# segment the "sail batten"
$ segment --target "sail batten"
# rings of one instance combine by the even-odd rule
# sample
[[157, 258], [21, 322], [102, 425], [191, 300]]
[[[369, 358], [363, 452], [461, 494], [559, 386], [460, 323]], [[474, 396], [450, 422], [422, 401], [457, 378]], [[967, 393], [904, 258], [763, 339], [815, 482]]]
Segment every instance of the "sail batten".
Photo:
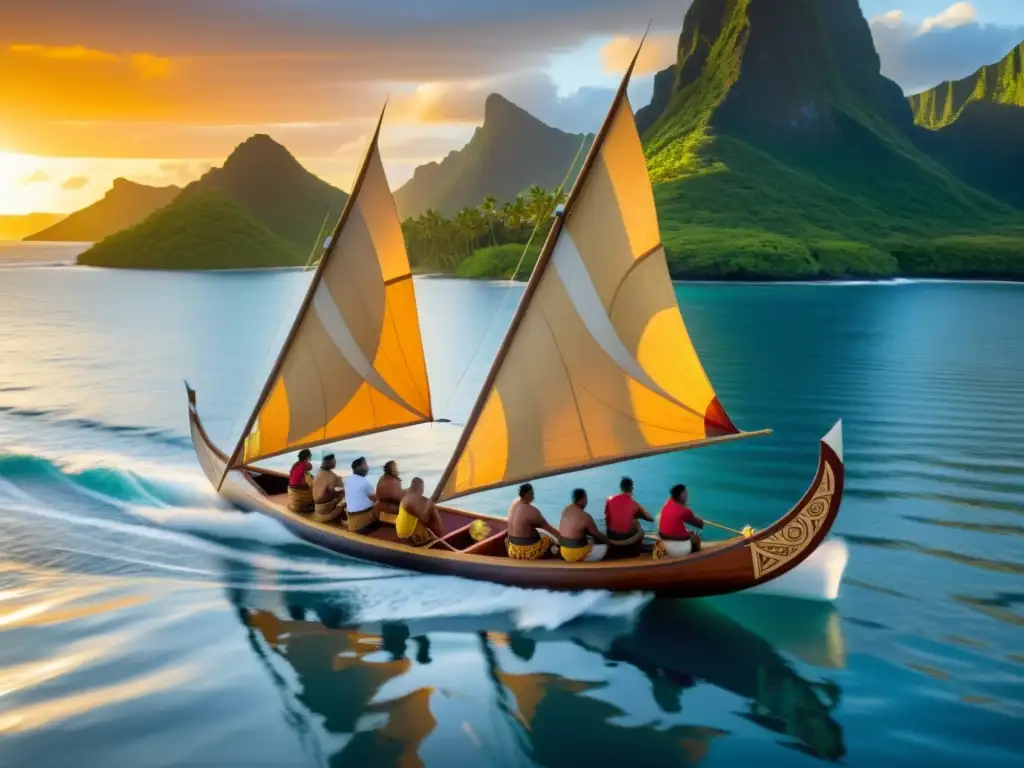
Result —
[[329, 240], [295, 320], [227, 468], [232, 468], [284, 453], [433, 420], [432, 408], [412, 277], [396, 206], [388, 185], [378, 147], [379, 121], [345, 207]]
[[738, 431], [718, 400], [686, 330], [668, 270], [644, 154], [626, 92], [634, 57], [560, 216], [556, 218], [512, 322], [450, 462], [434, 494], [434, 499], [448, 499], [529, 480], [610, 464], [622, 460], [688, 449], [763, 434]]

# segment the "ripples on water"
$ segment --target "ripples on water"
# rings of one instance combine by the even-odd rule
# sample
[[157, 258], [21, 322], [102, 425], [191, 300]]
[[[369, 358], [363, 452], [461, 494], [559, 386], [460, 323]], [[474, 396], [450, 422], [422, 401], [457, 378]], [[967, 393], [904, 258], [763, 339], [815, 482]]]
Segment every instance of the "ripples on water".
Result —
[[[75, 269], [6, 268], [0, 288], [0, 765], [451, 765], [464, 765], [759, 764], [1021, 764], [1022, 681], [1024, 450], [1017, 436], [1024, 430], [1024, 288], [1000, 285], [684, 286], [678, 292], [691, 333], [723, 401], [739, 424], [777, 429], [774, 438], [627, 464], [649, 506], [676, 477], [688, 483], [702, 512], [726, 524], [764, 526], [800, 497], [814, 470], [817, 438], [841, 415], [846, 425], [848, 485], [834, 544], [775, 592], [827, 596], [847, 565], [838, 599], [828, 603], [760, 593], [688, 603], [595, 593], [560, 595], [400, 572], [338, 558], [299, 542], [268, 519], [223, 508], [190, 456], [180, 378], [193, 382], [215, 439], [227, 444], [239, 428], [303, 287], [302, 275], [146, 275]], [[515, 303], [507, 300], [459, 388], [467, 357], [507, 286], [420, 280], [423, 323], [437, 415], [463, 420]], [[437, 425], [359, 442], [375, 464], [393, 456], [409, 471], [436, 479], [458, 429]], [[618, 469], [538, 482], [540, 501], [554, 508], [578, 482], [603, 492], [617, 480]], [[503, 510], [507, 491], [480, 495], [480, 509]]]

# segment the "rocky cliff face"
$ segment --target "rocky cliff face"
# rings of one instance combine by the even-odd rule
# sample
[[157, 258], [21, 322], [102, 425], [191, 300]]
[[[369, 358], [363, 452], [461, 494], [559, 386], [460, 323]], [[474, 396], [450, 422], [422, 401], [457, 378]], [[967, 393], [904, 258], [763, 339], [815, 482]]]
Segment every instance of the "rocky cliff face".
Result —
[[912, 119], [898, 86], [880, 75], [880, 60], [874, 48], [870, 29], [855, 0], [695, 0], [685, 16], [671, 96], [656, 87], [651, 106], [641, 113], [641, 130], [650, 131], [655, 118], [681, 118], [686, 122], [729, 133], [820, 141], [841, 140], [842, 113], [865, 112], [881, 116], [894, 127], [906, 130]]
[[[439, 163], [430, 163], [417, 168], [411, 180], [396, 192], [396, 201], [402, 218], [418, 215], [431, 208], [450, 216], [465, 206], [476, 206], [489, 194], [504, 203], [535, 184], [546, 187], [556, 187], [565, 176], [584, 139], [583, 135], [566, 133], [547, 125], [498, 94], [492, 94], [486, 99], [484, 122], [464, 148], [451, 153]], [[574, 172], [578, 172], [586, 151], [580, 153]]]

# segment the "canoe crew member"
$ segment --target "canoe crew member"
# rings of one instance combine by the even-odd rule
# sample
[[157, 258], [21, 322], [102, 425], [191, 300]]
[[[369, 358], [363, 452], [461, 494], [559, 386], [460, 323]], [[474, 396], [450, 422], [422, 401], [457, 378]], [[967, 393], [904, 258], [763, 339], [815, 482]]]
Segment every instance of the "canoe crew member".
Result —
[[288, 510], [294, 513], [313, 513], [314, 505], [311, 485], [313, 481], [311, 474], [313, 467], [310, 461], [312, 454], [309, 449], [302, 449], [298, 455], [298, 460], [292, 466], [289, 473], [289, 481], [287, 493], [288, 499]]
[[653, 555], [655, 559], [667, 557], [679, 557], [701, 550], [701, 537], [687, 528], [687, 524], [703, 529], [704, 521], [695, 515], [688, 505], [688, 492], [685, 485], [677, 484], [670, 490], [670, 497], [663, 506], [659, 516], [658, 527], [660, 540], [655, 546]]
[[608, 539], [598, 528], [590, 514], [585, 511], [588, 499], [584, 489], [579, 488], [572, 491], [572, 502], [563, 510], [558, 532], [560, 553], [565, 560], [571, 562], [594, 562], [602, 560], [608, 552]]
[[424, 483], [422, 479], [417, 477], [412, 480], [409, 490], [400, 503], [395, 526], [397, 536], [401, 542], [415, 546], [422, 546], [442, 537], [444, 530], [440, 515], [432, 501], [423, 495]]
[[533, 503], [535, 497], [532, 485], [528, 483], [520, 486], [518, 498], [512, 504], [508, 513], [508, 534], [506, 538], [506, 545], [508, 557], [515, 560], [536, 560], [542, 558], [551, 550], [557, 555], [558, 548], [552, 546], [557, 542], [558, 531], [551, 526]]
[[345, 477], [343, 481], [345, 502], [347, 511], [348, 527], [350, 531], [359, 532], [366, 530], [377, 522], [376, 498], [375, 487], [367, 477], [368, 471], [368, 465], [365, 457], [360, 457], [352, 462], [353, 474]]
[[633, 497], [634, 484], [631, 478], [624, 476], [620, 482], [620, 493], [607, 498], [605, 508], [605, 519], [607, 536], [612, 546], [623, 549], [638, 549], [644, 538], [644, 531], [639, 521], [641, 519], [654, 522], [653, 517]]
[[314, 520], [325, 523], [333, 521], [344, 514], [345, 508], [343, 501], [342, 480], [333, 471], [337, 466], [334, 454], [328, 454], [322, 459], [321, 467], [314, 480], [312, 487], [313, 498], [315, 505]]
[[377, 506], [379, 513], [379, 519], [381, 523], [394, 525], [397, 518], [398, 508], [406, 492], [402, 485], [397, 465], [394, 460], [390, 460], [383, 466], [383, 474], [378, 481], [376, 488]]

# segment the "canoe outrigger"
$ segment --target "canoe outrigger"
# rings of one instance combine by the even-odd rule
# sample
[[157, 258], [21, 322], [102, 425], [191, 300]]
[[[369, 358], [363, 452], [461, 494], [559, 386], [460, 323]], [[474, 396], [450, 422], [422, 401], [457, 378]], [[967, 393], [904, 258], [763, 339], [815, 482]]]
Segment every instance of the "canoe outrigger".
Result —
[[[413, 285], [399, 221], [378, 150], [379, 122], [350, 196], [256, 406], [232, 454], [221, 451], [209, 440], [196, 411], [195, 391], [188, 389], [191, 436], [202, 470], [220, 493], [238, 506], [272, 515], [301, 538], [348, 556], [424, 572], [450, 574], [516, 586], [566, 590], [645, 590], [675, 596], [703, 596], [739, 591], [781, 576], [806, 559], [827, 536], [840, 507], [844, 476], [841, 421], [822, 439], [816, 478], [792, 511], [758, 533], [709, 544], [687, 557], [655, 559], [649, 553], [592, 563], [570, 563], [559, 560], [516, 561], [506, 557], [506, 520], [451, 507], [447, 502], [460, 496], [620, 461], [769, 434], [769, 430], [745, 432], [734, 426], [714, 392], [686, 331], [670, 278], [641, 143], [626, 94], [634, 57], [563, 209], [554, 222], [519, 305], [454, 452], [433, 494], [447, 530], [441, 545], [418, 549], [400, 542], [392, 525], [362, 535], [288, 510], [286, 475], [255, 465], [260, 460], [358, 436], [434, 421]], [[476, 520], [485, 521], [486, 538], [476, 540]]]

